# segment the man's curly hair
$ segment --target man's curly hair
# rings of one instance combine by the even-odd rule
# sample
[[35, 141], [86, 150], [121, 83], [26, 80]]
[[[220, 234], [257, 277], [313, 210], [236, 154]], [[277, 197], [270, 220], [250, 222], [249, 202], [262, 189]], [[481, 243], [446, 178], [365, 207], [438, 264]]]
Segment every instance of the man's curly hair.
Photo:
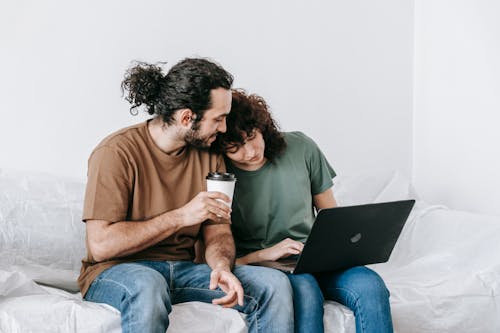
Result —
[[137, 108], [143, 106], [149, 114], [159, 116], [168, 124], [172, 123], [175, 112], [180, 109], [189, 108], [196, 115], [195, 124], [203, 118], [204, 112], [212, 106], [211, 95], [211, 90], [219, 88], [230, 89], [234, 78], [221, 66], [210, 60], [202, 58], [186, 58], [172, 67], [167, 74], [163, 74], [162, 68], [158, 65], [139, 62], [133, 67], [128, 70], [122, 83], [122, 91], [127, 93], [126, 100], [132, 104], [130, 112], [137, 115]]

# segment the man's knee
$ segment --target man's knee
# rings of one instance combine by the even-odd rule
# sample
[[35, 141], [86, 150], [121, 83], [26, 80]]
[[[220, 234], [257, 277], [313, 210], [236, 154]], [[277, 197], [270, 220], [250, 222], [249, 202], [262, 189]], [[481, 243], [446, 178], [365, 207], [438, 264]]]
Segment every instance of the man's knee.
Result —
[[157, 312], [156, 308], [165, 308], [169, 313], [171, 310], [171, 305], [169, 299], [168, 285], [163, 275], [151, 268], [136, 264], [122, 264], [110, 268], [99, 275], [93, 283], [90, 288], [86, 299], [91, 301], [107, 303], [123, 312], [126, 308], [139, 308], [147, 312], [149, 308], [150, 311]]
[[147, 270], [143, 270], [134, 275], [134, 282], [133, 286], [136, 291], [134, 302], [135, 301], [138, 307], [147, 310], [149, 310], [154, 313], [161, 313], [165, 311], [169, 314], [172, 310], [172, 307], [169, 294], [169, 287], [167, 282], [162, 274], [152, 269]]

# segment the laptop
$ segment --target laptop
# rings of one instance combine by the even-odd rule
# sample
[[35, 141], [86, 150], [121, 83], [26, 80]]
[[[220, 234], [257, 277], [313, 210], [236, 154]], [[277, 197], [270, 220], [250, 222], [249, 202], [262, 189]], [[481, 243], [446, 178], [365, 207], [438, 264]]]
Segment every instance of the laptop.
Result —
[[294, 274], [309, 273], [316, 273], [341, 269], [370, 264], [387, 262], [416, 200], [404, 200], [398, 201], [351, 206], [344, 206], [320, 210], [316, 218], [301, 255], [282, 259], [275, 261], [263, 261], [252, 264], [278, 269], [285, 272]]

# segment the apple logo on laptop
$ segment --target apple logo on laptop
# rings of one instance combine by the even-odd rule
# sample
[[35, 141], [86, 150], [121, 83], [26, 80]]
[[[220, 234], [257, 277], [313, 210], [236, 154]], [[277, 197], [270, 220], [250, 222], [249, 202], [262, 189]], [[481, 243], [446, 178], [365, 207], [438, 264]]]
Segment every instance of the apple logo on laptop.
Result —
[[361, 233], [357, 233], [351, 237], [350, 240], [351, 243], [357, 243], [362, 237]]

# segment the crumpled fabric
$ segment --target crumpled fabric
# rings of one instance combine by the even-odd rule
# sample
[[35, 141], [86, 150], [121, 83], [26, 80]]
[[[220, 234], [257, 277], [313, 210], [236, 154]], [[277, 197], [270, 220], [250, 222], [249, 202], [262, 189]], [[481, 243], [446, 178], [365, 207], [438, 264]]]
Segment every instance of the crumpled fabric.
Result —
[[[342, 205], [410, 199], [418, 199], [412, 211], [388, 262], [369, 266], [382, 276], [391, 294], [390, 299], [395, 333], [444, 333], [467, 332], [487, 333], [500, 332], [500, 256], [500, 217], [449, 209], [443, 206], [429, 204], [418, 197], [410, 183], [401, 173], [381, 175], [338, 177], [334, 180], [334, 192], [338, 202]], [[110, 306], [83, 301], [75, 286], [84, 252], [85, 225], [80, 221], [84, 188], [84, 182], [49, 175], [0, 170], [0, 333], [51, 332], [79, 332], [117, 333], [121, 331], [119, 313]], [[244, 316], [235, 311], [197, 302], [174, 305], [169, 332], [213, 332], [242, 333], [247, 331]], [[352, 312], [344, 306], [326, 301], [325, 308], [325, 332], [355, 333], [355, 321]]]
[[85, 224], [81, 222], [83, 198], [85, 186], [83, 181], [78, 181], [50, 175], [0, 169], [0, 268], [11, 271], [23, 273], [37, 282], [73, 291], [79, 291], [76, 282], [81, 265], [81, 261], [85, 254]]

